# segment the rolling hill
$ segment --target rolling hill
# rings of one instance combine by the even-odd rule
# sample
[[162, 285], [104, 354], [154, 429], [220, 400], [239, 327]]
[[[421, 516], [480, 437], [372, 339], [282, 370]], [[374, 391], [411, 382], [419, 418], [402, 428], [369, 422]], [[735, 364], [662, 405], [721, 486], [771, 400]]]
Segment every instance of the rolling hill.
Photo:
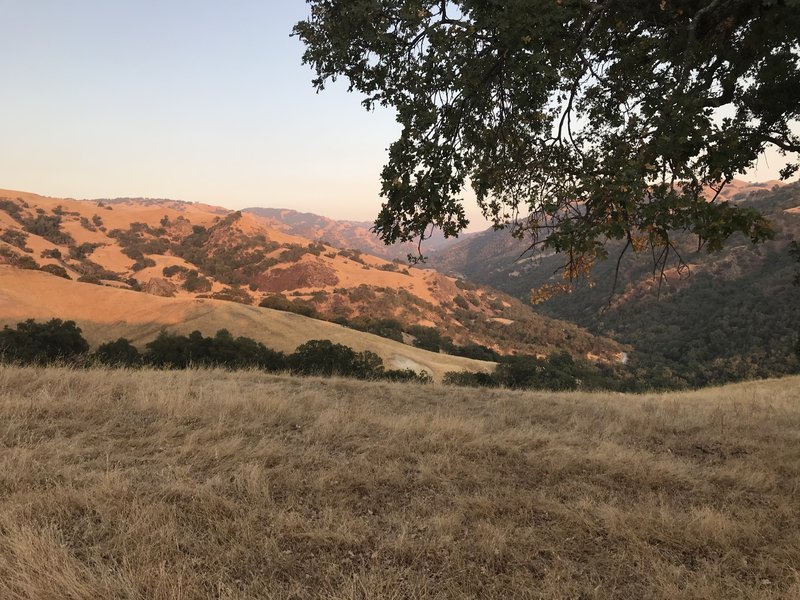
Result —
[[695, 392], [645, 395], [526, 392], [278, 376], [255, 372], [22, 368], [0, 365], [0, 597], [11, 600], [181, 599], [200, 598], [300, 600], [335, 599], [682, 599], [771, 600], [800, 598], [800, 503], [796, 500], [800, 476], [800, 378], [755, 382]]
[[188, 334], [195, 329], [210, 335], [221, 329], [226, 329], [236, 336], [245, 336], [264, 343], [267, 347], [289, 353], [310, 339], [329, 339], [358, 351], [369, 350], [379, 355], [388, 368], [426, 370], [438, 381], [447, 371], [490, 371], [493, 363], [428, 351], [374, 335], [292, 313], [213, 299], [167, 298], [110, 287], [70, 281], [40, 272], [0, 266], [0, 325], [11, 325], [28, 318], [43, 320], [56, 317], [77, 322], [92, 347], [123, 336], [141, 348], [163, 329], [180, 334]]
[[[152, 295], [185, 302], [218, 300], [295, 312], [379, 334], [399, 342], [485, 359], [512, 353], [547, 355], [565, 350], [574, 356], [610, 362], [618, 361], [624, 347], [611, 340], [595, 336], [572, 324], [544, 317], [506, 294], [428, 269], [414, 268], [349, 249], [341, 249], [272, 228], [261, 216], [200, 204], [166, 200], [130, 199], [83, 201], [45, 197], [0, 189], [0, 263], [15, 269], [44, 271], [59, 295], [73, 294], [61, 284], [95, 284], [97, 293], [110, 287], [136, 292], [126, 304], [147, 303]], [[93, 306], [89, 292], [81, 291], [81, 295], [89, 308]]]

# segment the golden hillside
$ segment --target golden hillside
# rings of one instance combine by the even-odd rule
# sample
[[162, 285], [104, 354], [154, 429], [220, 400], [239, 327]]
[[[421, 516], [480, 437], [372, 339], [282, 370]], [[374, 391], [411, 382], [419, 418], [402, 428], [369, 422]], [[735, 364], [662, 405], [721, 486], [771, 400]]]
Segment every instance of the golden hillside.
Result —
[[187, 334], [196, 329], [210, 336], [220, 329], [227, 329], [235, 336], [245, 336], [263, 343], [270, 348], [290, 353], [299, 345], [311, 339], [329, 339], [358, 351], [369, 350], [379, 355], [389, 369], [428, 370], [437, 381], [448, 371], [487, 371], [492, 369], [493, 363], [431, 352], [335, 324], [285, 312], [211, 299], [179, 298], [165, 298], [114, 288], [70, 281], [44, 273], [0, 266], [0, 325], [12, 325], [27, 318], [42, 320], [56, 317], [76, 321], [92, 346], [124, 336], [139, 347], [154, 338], [163, 327], [173, 333]]
[[[550, 354], [564, 349], [576, 356], [615, 362], [622, 348], [611, 340], [595, 337], [575, 325], [542, 317], [518, 301], [502, 293], [429, 270], [391, 262], [355, 250], [339, 249], [272, 229], [264, 218], [207, 205], [166, 200], [137, 199], [90, 201], [50, 198], [9, 190], [0, 190], [0, 262], [17, 268], [46, 270], [53, 276], [184, 300], [209, 299], [293, 310], [373, 332], [376, 323], [389, 321], [397, 341], [415, 342], [414, 327], [448, 337], [456, 346], [480, 345], [499, 353]], [[92, 305], [86, 292], [82, 299]]]

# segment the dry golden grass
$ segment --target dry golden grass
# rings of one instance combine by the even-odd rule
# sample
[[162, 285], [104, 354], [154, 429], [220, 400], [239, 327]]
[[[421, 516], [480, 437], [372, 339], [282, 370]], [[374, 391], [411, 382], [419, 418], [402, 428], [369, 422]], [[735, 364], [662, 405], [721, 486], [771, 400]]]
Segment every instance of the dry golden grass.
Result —
[[0, 325], [14, 326], [27, 318], [42, 320], [57, 318], [76, 321], [87, 341], [94, 347], [102, 343], [125, 337], [140, 348], [156, 337], [162, 328], [184, 336], [196, 329], [208, 336], [225, 327], [235, 336], [246, 336], [263, 343], [269, 348], [291, 353], [301, 344], [313, 339], [326, 339], [349, 346], [358, 351], [369, 350], [379, 355], [388, 369], [409, 368], [428, 371], [438, 382], [448, 371], [492, 371], [496, 364], [426, 350], [336, 324], [291, 313], [211, 299], [164, 298], [132, 291], [71, 281], [45, 273], [0, 265]]
[[6, 368], [0, 372], [0, 599], [192, 598], [618, 598], [779, 599], [800, 598], [800, 379], [792, 378], [676, 395], [548, 394], [296, 378], [215, 371], [147, 372]]

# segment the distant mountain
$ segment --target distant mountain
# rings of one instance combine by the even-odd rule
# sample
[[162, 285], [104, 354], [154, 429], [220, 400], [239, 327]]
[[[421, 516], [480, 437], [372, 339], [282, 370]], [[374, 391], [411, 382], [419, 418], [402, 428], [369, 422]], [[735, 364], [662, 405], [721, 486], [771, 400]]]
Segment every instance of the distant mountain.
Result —
[[[428, 269], [410, 267], [350, 249], [341, 249], [270, 226], [264, 217], [207, 205], [167, 200], [131, 199], [83, 201], [48, 198], [28, 193], [0, 190], [0, 263], [12, 268], [46, 271], [54, 285], [53, 294], [59, 301], [70, 302], [64, 284], [91, 283], [187, 301], [219, 300], [279, 309], [328, 320], [411, 344], [481, 359], [513, 353], [549, 355], [560, 351], [615, 363], [625, 348], [611, 340], [594, 336], [573, 324], [541, 316], [520, 301], [498, 291]], [[0, 322], [20, 317], [11, 305], [0, 302]], [[81, 286], [81, 304], [89, 302], [85, 286]], [[153, 323], [160, 323], [158, 315], [153, 314]], [[137, 295], [125, 295], [126, 303]]]
[[[372, 230], [373, 224], [369, 222], [336, 220], [311, 213], [300, 212], [288, 209], [260, 208], [248, 208], [243, 211], [263, 218], [269, 227], [314, 241], [322, 241], [334, 247], [354, 249], [389, 260], [399, 260], [406, 261], [409, 254], [416, 256], [419, 250], [418, 245], [413, 243], [404, 243], [385, 245]], [[440, 230], [434, 229], [430, 238], [423, 241], [422, 250], [424, 255], [440, 251], [468, 238], [472, 234], [463, 234], [458, 238], [445, 238]]]
[[[634, 347], [630, 364], [656, 383], [698, 385], [799, 371], [797, 359], [789, 350], [800, 329], [800, 292], [792, 284], [793, 265], [787, 249], [791, 239], [800, 239], [800, 185], [752, 184], [734, 181], [722, 196], [723, 200], [755, 207], [771, 220], [776, 233], [776, 240], [754, 246], [741, 237], [733, 238], [721, 253], [698, 252], [696, 239], [677, 236], [683, 257], [690, 267], [686, 270], [668, 269], [660, 286], [654, 279], [652, 257], [629, 254], [621, 261], [617, 293], [611, 296], [617, 257], [623, 245], [609, 245], [611, 259], [593, 268], [591, 286], [584, 282], [536, 305], [537, 310], [556, 318], [572, 321], [599, 335], [606, 335]], [[529, 242], [514, 239], [505, 231], [489, 230], [432, 256], [429, 265], [453, 276], [462, 276], [530, 302], [532, 290], [561, 286], [565, 283], [558, 270], [564, 258], [551, 252], [529, 251]]]

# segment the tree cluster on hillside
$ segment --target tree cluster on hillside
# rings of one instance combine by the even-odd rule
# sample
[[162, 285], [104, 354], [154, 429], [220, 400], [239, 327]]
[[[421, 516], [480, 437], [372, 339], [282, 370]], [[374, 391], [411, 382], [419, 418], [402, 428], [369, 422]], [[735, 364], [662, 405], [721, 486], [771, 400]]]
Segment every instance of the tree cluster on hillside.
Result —
[[32, 318], [20, 323], [13, 329], [6, 325], [0, 333], [0, 356], [3, 360], [28, 364], [45, 364], [57, 361], [70, 361], [86, 354], [89, 349], [89, 345], [83, 337], [80, 329], [74, 321], [63, 321], [59, 319], [52, 319], [44, 323], [37, 323]]
[[344, 345], [325, 340], [311, 340], [301, 345], [290, 355], [267, 348], [264, 344], [243, 336], [234, 338], [226, 329], [219, 330], [213, 337], [204, 337], [200, 331], [194, 331], [187, 336], [162, 331], [155, 339], [145, 345], [145, 352], [140, 352], [126, 337], [100, 344], [94, 353], [89, 354], [89, 346], [75, 322], [53, 319], [41, 324], [30, 318], [13, 328], [6, 326], [0, 333], [0, 360], [11, 363], [44, 365], [56, 362], [79, 365], [98, 364], [115, 367], [134, 367], [148, 366], [157, 368], [184, 369], [191, 367], [215, 367], [231, 369], [256, 369], [272, 372], [286, 371], [301, 375], [332, 376], [427, 383], [432, 379], [426, 371], [418, 373], [409, 369], [394, 370], [385, 368], [382, 359], [371, 351], [356, 351]]
[[547, 357], [523, 356], [500, 357], [495, 372], [489, 373], [463, 371], [445, 373], [444, 383], [458, 385], [476, 387], [504, 387], [513, 389], [566, 390], [609, 390], [629, 392], [640, 392], [655, 389], [651, 382], [637, 379], [626, 372], [622, 366], [605, 363], [591, 363], [587, 360], [575, 359], [567, 352], [559, 352]]
[[47, 215], [42, 208], [31, 214], [27, 210], [30, 206], [21, 199], [13, 200], [9, 198], [0, 198], [0, 209], [10, 215], [22, 228], [25, 232], [39, 236], [55, 244], [62, 245], [70, 245], [75, 243], [73, 238], [61, 229], [62, 217], [63, 212], [54, 211], [54, 215]]
[[[263, 344], [247, 337], [234, 337], [226, 330], [220, 330], [212, 337], [205, 337], [197, 330], [187, 336], [162, 331], [157, 338], [146, 344], [142, 353], [125, 338], [103, 343], [92, 354], [76, 322], [54, 319], [42, 324], [30, 319], [12, 328], [6, 326], [0, 333], [0, 360], [13, 363], [43, 365], [55, 362], [78, 365], [99, 365], [134, 368], [145, 366], [158, 368], [181, 369], [192, 367], [214, 367], [232, 369], [258, 369], [270, 372], [289, 372], [300, 375], [351, 377], [361, 379], [379, 379], [425, 383], [431, 380], [429, 374], [408, 369], [386, 369], [381, 358], [371, 351], [356, 351], [347, 346], [326, 340], [311, 340], [301, 345], [289, 355], [268, 348]], [[585, 361], [575, 360], [567, 353], [560, 353], [547, 358], [524, 356], [502, 357], [495, 373], [449, 373], [445, 379], [446, 383], [465, 385], [501, 386], [519, 389], [594, 389], [633, 390], [646, 389], [645, 385], [636, 386], [620, 369], [610, 365], [593, 365]]]

